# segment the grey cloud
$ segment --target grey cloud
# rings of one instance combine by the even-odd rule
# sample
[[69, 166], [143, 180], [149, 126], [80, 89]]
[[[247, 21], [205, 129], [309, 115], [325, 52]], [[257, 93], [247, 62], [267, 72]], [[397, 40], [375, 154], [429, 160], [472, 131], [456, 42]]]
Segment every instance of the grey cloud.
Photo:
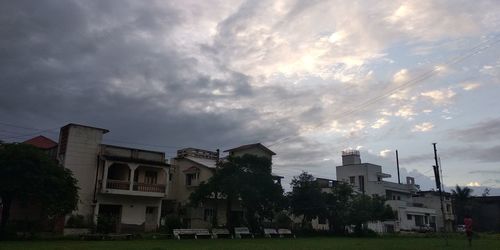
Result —
[[[293, 127], [283, 125], [277, 131], [274, 124], [261, 123], [257, 126], [248, 126], [248, 124], [259, 119], [259, 114], [250, 107], [233, 108], [227, 105], [255, 94], [246, 75], [226, 69], [222, 72], [226, 78], [216, 78], [197, 71], [198, 60], [180, 53], [173, 47], [165, 46], [164, 36], [184, 21], [167, 3], [154, 4], [131, 1], [44, 1], [15, 1], [2, 5], [0, 12], [0, 23], [4, 24], [0, 31], [0, 111], [5, 122], [43, 128], [61, 126], [69, 122], [88, 124], [108, 128], [112, 132], [105, 138], [156, 145], [193, 146], [202, 147], [227, 147], [268, 138], [276, 138], [290, 133]], [[275, 121], [281, 124], [285, 121]]]
[[500, 170], [475, 170], [473, 171], [469, 171], [469, 174], [500, 174]]
[[[500, 162], [500, 145], [496, 145], [491, 147], [481, 146], [470, 146], [458, 147], [446, 148], [442, 149], [439, 155], [443, 160], [447, 159], [451, 159], [472, 160], [472, 161], [488, 163]], [[429, 160], [432, 155], [424, 154], [422, 155], [416, 155], [404, 158], [403, 161], [409, 164], [416, 163], [420, 163]]]
[[500, 134], [500, 118], [492, 119], [473, 124], [469, 128], [452, 130], [448, 134], [450, 138], [454, 138], [462, 141], [471, 142], [478, 142], [495, 140]]

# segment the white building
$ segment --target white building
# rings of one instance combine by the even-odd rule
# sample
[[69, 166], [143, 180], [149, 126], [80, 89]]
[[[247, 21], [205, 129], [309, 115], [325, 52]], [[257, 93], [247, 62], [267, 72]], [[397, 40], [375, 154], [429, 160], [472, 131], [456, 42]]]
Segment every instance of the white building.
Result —
[[377, 223], [373, 229], [380, 232], [384, 232], [406, 230], [419, 230], [436, 222], [436, 210], [432, 208], [428, 208], [414, 203], [413, 196], [418, 191], [418, 187], [415, 183], [413, 177], [407, 177], [405, 185], [383, 180], [392, 176], [382, 172], [382, 166], [369, 163], [361, 163], [360, 152], [356, 150], [342, 151], [342, 165], [336, 167], [337, 180], [349, 183], [353, 186], [355, 191], [364, 194], [371, 196], [378, 196], [387, 198], [386, 204], [390, 205], [397, 214], [397, 220], [394, 222], [387, 222]]
[[167, 196], [168, 172], [169, 165], [166, 163], [165, 154], [160, 152], [102, 144], [103, 135], [109, 132], [105, 129], [75, 124], [68, 124], [60, 129], [59, 144], [57, 156], [61, 164], [72, 171], [78, 181], [79, 191], [79, 200], [77, 209], [75, 213], [82, 215], [96, 222], [99, 215], [115, 217], [117, 232], [132, 231], [151, 231], [156, 230], [159, 224], [162, 201]]
[[[431, 224], [431, 226], [436, 226], [434, 227], [441, 231], [443, 228], [443, 215], [441, 211], [441, 205], [439, 193], [438, 191], [419, 191], [413, 198], [414, 204], [421, 204], [421, 206], [434, 209], [437, 213], [435, 225]], [[451, 195], [450, 193], [443, 193], [444, 222], [446, 223], [445, 229], [449, 232], [453, 231], [453, 227], [455, 218], [452, 204]]]

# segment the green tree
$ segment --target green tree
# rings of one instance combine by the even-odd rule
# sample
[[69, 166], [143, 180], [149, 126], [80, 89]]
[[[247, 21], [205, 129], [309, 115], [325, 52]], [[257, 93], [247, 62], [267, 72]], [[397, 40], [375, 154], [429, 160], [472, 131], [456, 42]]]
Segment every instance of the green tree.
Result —
[[473, 192], [473, 190], [468, 187], [463, 187], [463, 188], [458, 185], [456, 185], [455, 189], [452, 190], [452, 199], [457, 220], [457, 223], [461, 224], [463, 222], [466, 211], [471, 209], [470, 198]]
[[281, 205], [283, 201], [283, 190], [280, 184], [276, 183], [271, 173], [271, 160], [265, 157], [260, 157], [253, 155], [246, 154], [240, 157], [229, 157], [219, 165], [214, 175], [206, 182], [201, 184], [190, 196], [190, 203], [195, 206], [204, 201], [213, 199], [226, 201], [226, 214], [227, 226], [230, 228], [234, 225], [231, 217], [232, 204], [239, 202], [245, 210], [247, 222], [252, 229], [256, 230], [262, 223], [264, 219], [272, 220], [274, 213]]
[[320, 187], [316, 181], [314, 177], [306, 172], [304, 172], [297, 176], [294, 177], [291, 182], [292, 191], [288, 195], [290, 205], [291, 213], [297, 217], [302, 216], [302, 228], [303, 228], [314, 219], [326, 214], [325, 202]]
[[3, 235], [10, 216], [10, 210], [13, 200], [33, 204], [40, 204], [43, 211], [47, 216], [65, 215], [75, 209], [78, 199], [78, 194], [77, 181], [72, 175], [71, 171], [59, 166], [44, 153], [38, 149], [30, 145], [22, 144], [4, 144], [0, 146], [0, 196], [3, 206], [0, 231], [1, 236]]
[[326, 212], [330, 230], [337, 234], [345, 234], [345, 227], [349, 222], [349, 212], [351, 204], [351, 201], [354, 195], [352, 187], [348, 184], [343, 182], [338, 182], [332, 187], [331, 192], [323, 193], [323, 198], [325, 202], [326, 206]]
[[381, 221], [390, 220], [394, 219], [395, 215], [392, 209], [387, 205], [385, 205], [385, 200], [380, 197], [372, 197], [362, 194], [358, 194], [352, 199], [350, 208], [349, 213], [349, 218], [350, 224], [355, 225], [355, 232], [360, 235], [366, 227], [366, 222]]
[[275, 215], [275, 216], [274, 220], [273, 218], [274, 226], [280, 228], [284, 228], [291, 229], [293, 222], [286, 212], [285, 211], [281, 211]]

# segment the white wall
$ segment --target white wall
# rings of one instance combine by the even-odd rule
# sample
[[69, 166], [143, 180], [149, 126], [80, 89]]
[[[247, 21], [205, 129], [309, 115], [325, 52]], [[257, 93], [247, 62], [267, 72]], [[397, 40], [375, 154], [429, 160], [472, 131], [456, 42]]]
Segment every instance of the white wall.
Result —
[[140, 225], [144, 223], [146, 218], [146, 207], [157, 207], [157, 212], [161, 210], [161, 199], [157, 198], [153, 198], [130, 196], [115, 195], [109, 194], [102, 194], [98, 196], [98, 201], [99, 205], [121, 205], [122, 207], [121, 224], [127, 224]]
[[97, 168], [97, 156], [100, 148], [99, 145], [101, 142], [103, 134], [102, 130], [78, 126], [70, 126], [69, 131], [66, 152], [62, 162], [64, 166], [72, 171], [74, 176], [78, 181], [79, 191], [79, 199], [77, 213], [86, 216], [93, 214], [93, 201], [95, 182], [95, 176]]

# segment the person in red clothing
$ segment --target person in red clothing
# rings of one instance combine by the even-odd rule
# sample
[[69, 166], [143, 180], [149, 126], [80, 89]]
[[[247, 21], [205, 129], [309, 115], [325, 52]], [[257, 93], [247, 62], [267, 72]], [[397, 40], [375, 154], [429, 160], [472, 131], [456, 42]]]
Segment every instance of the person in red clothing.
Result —
[[472, 229], [473, 221], [470, 215], [468, 214], [466, 214], [464, 218], [464, 222], [466, 235], [469, 243], [469, 246], [471, 246], [472, 238]]

